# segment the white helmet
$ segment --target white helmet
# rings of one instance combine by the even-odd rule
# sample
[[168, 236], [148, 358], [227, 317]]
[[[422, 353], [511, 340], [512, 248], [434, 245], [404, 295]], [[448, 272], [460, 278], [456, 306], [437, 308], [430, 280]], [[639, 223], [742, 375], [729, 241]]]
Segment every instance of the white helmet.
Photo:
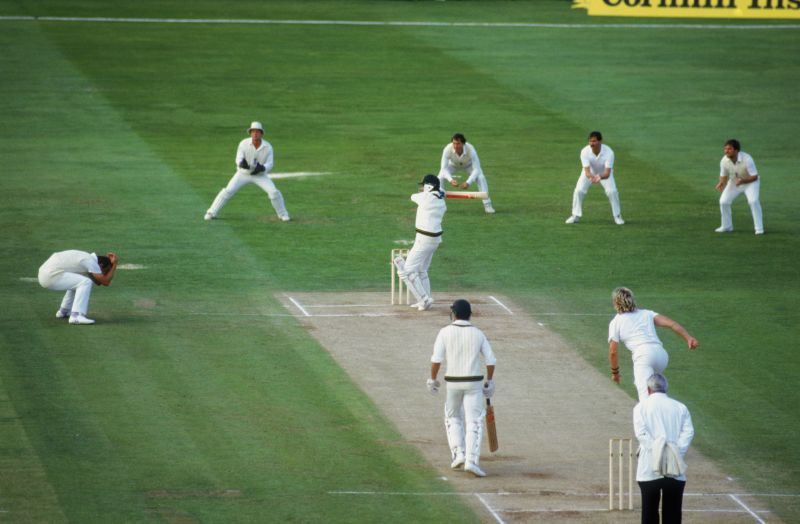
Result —
[[248, 128], [248, 133], [252, 131], [254, 129], [259, 130], [263, 132], [263, 127], [261, 122], [257, 121], [253, 121], [250, 125], [249, 130]]

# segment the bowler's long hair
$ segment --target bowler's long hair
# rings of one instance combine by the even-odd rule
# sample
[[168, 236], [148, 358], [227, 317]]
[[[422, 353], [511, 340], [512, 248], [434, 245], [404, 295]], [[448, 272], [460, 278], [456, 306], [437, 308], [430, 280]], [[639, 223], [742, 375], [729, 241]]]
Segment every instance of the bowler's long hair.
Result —
[[618, 313], [622, 313], [631, 312], [636, 310], [636, 305], [634, 296], [631, 290], [625, 287], [617, 287], [612, 293], [612, 302], [615, 309]]

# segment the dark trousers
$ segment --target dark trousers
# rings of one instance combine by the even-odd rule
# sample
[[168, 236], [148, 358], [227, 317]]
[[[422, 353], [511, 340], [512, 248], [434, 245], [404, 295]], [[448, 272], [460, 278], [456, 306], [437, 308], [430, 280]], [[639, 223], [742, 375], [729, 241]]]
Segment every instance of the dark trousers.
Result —
[[[642, 524], [676, 524], [681, 524], [682, 497], [686, 481], [681, 481], [671, 478], [664, 477], [653, 481], [638, 482], [641, 491], [642, 503]], [[659, 520], [659, 505], [663, 494], [662, 521]]]

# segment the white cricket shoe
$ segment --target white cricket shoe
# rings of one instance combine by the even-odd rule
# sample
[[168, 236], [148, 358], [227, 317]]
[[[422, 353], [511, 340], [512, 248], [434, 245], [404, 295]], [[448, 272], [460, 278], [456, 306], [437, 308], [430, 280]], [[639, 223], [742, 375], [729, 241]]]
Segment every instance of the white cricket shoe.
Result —
[[617, 225], [624, 225], [625, 223], [626, 222], [622, 219], [621, 215], [618, 215], [614, 217], [614, 220]]
[[755, 235], [762, 235], [764, 234], [764, 230], [756, 230], [755, 233]]
[[477, 477], [485, 477], [486, 475], [484, 471], [480, 469], [477, 465], [473, 464], [474, 463], [467, 462], [464, 467], [465, 471], [471, 473]]
[[485, 213], [490, 214], [495, 214], [496, 212], [494, 208], [490, 205], [489, 206], [485, 206]]
[[452, 461], [451, 465], [451, 469], [458, 469], [464, 465], [465, 461], [465, 457], [461, 455], [459, 455]]
[[723, 233], [730, 232], [734, 229], [730, 228], [726, 228], [722, 226], [719, 226], [721, 227], [715, 229], [715, 232], [718, 233]]
[[575, 215], [571, 215], [565, 222], [567, 224], [574, 224], [579, 222], [580, 218], [580, 217]]
[[206, 212], [204, 216], [204, 220], [209, 221], [217, 217], [214, 216], [214, 215], [208, 212]]
[[290, 216], [287, 214], [283, 215], [282, 215], [279, 217], [281, 221], [286, 222], [290, 221]]
[[88, 325], [96, 323], [94, 320], [88, 318], [81, 314], [76, 314], [78, 315], [71, 316], [69, 320], [69, 324], [82, 325]]
[[425, 311], [430, 309], [434, 302], [434, 301], [431, 297], [426, 297], [418, 307], [418, 311]]
[[56, 312], [55, 317], [59, 319], [66, 318], [70, 317], [70, 310], [69, 310], [61, 308]]

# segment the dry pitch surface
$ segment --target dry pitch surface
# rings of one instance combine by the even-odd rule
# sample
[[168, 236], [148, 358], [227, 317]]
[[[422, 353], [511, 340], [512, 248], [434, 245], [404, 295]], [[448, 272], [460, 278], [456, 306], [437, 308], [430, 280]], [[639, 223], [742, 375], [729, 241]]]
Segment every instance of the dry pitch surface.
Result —
[[[608, 442], [610, 437], [633, 437], [631, 417], [634, 401], [584, 360], [560, 338], [505, 297], [484, 293], [455, 294], [437, 293], [434, 307], [425, 313], [400, 305], [390, 306], [390, 293], [285, 293], [277, 297], [298, 319], [396, 426], [407, 441], [417, 447], [444, 479], [451, 484], [454, 495], [464, 497], [486, 522], [554, 521], [558, 522], [639, 522], [638, 486], [634, 485], [634, 511], [608, 511]], [[449, 468], [450, 458], [443, 425], [443, 393], [433, 397], [426, 388], [433, 342], [439, 329], [449, 322], [449, 303], [458, 298], [467, 298], [473, 305], [473, 323], [486, 333], [497, 356], [495, 407], [500, 449], [491, 454], [485, 437], [481, 465], [488, 477], [480, 479]], [[689, 466], [684, 506], [684, 522], [727, 523], [780, 522], [759, 500], [748, 494], [718, 466], [691, 448], [686, 459]], [[393, 495], [388, 493], [355, 491], [344, 485], [329, 496], [362, 497]], [[631, 380], [631, 362], [622, 360], [623, 380]]]

